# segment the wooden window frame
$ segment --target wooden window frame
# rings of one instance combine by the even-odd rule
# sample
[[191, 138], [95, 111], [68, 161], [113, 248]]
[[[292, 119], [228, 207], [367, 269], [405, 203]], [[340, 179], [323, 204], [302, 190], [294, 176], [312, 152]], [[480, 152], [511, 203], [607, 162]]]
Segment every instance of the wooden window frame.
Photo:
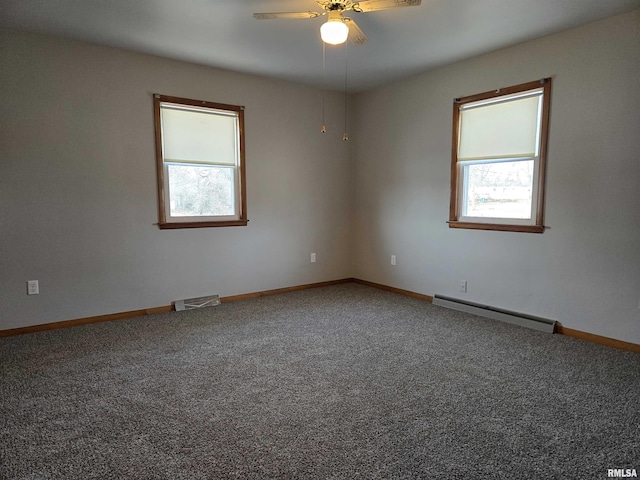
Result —
[[[247, 214], [246, 189], [245, 137], [244, 120], [244, 106], [239, 106], [157, 94], [153, 94], [154, 106], [155, 136], [157, 183], [159, 221], [158, 225], [160, 229], [171, 229], [240, 226], [246, 226], [248, 222]], [[237, 196], [239, 202], [237, 219], [212, 220], [208, 216], [206, 220], [198, 220], [179, 222], [168, 222], [166, 216], [166, 203], [169, 193], [165, 191], [164, 164], [161, 117], [161, 103], [172, 103], [187, 106], [202, 107], [233, 112], [238, 115], [239, 155], [239, 163], [236, 167], [237, 171], [238, 181], [235, 187], [239, 189]]]
[[[551, 77], [543, 79], [456, 99], [453, 103], [453, 124], [452, 147], [451, 176], [451, 190], [449, 219], [448, 223], [450, 228], [489, 230], [534, 233], [543, 233], [545, 228], [544, 223], [544, 207], [549, 121], [551, 93]], [[543, 90], [538, 163], [535, 223], [529, 224], [494, 223], [478, 221], [471, 222], [465, 221], [459, 221], [461, 208], [460, 189], [460, 166], [458, 160], [458, 151], [460, 132], [460, 114], [462, 106], [469, 103], [492, 99], [540, 88]]]

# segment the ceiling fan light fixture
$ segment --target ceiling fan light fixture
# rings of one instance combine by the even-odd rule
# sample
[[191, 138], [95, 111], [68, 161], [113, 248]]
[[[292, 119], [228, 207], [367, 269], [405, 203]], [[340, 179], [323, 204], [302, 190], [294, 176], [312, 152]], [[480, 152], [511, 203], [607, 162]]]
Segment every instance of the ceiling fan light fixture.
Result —
[[349, 32], [349, 28], [343, 21], [340, 11], [333, 10], [329, 12], [328, 21], [321, 26], [320, 30], [322, 41], [332, 45], [338, 45], [344, 43], [347, 39]]

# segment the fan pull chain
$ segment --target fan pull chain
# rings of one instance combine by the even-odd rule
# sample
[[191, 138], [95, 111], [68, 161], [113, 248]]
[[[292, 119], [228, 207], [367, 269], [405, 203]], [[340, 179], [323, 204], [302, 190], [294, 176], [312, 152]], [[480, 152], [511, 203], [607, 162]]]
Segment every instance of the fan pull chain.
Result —
[[348, 74], [347, 51], [347, 46], [348, 42], [345, 42], [345, 77], [344, 100], [344, 129], [343, 140], [346, 141], [348, 140], [347, 127], [347, 84]]
[[322, 124], [321, 133], [326, 133], [325, 118], [325, 105], [326, 83], [326, 63], [325, 59], [326, 55], [326, 47], [324, 42], [322, 42], [322, 47], [323, 61], [322, 65], [323, 71], [323, 85], [322, 108]]

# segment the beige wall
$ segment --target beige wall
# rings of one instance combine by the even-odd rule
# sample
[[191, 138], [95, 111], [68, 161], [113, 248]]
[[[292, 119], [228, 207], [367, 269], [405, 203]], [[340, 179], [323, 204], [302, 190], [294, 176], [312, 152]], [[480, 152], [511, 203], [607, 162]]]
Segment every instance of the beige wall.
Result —
[[[351, 276], [351, 179], [350, 145], [342, 141], [343, 95], [327, 94], [327, 126], [333, 134], [321, 135], [322, 92], [312, 88], [56, 38], [0, 30], [0, 178], [0, 330], [170, 304], [173, 300], [215, 293], [224, 296], [342, 278]], [[249, 226], [243, 227], [160, 231], [157, 227], [157, 205], [152, 95], [157, 93], [246, 106], [247, 179]], [[26, 280], [39, 279], [41, 295], [26, 296]], [[310, 252], [317, 252], [317, 263], [310, 264]]]
[[[640, 9], [630, 13], [451, 65], [357, 96], [355, 125], [356, 193], [355, 227], [356, 263], [354, 276], [426, 294], [441, 294], [558, 320], [567, 327], [640, 344], [640, 60]], [[449, 202], [452, 99], [545, 77], [553, 77], [547, 182], [546, 233], [533, 234], [449, 229], [447, 225]], [[458, 280], [468, 280], [468, 294], [458, 292]], [[390, 266], [389, 255], [397, 255], [397, 267]]]

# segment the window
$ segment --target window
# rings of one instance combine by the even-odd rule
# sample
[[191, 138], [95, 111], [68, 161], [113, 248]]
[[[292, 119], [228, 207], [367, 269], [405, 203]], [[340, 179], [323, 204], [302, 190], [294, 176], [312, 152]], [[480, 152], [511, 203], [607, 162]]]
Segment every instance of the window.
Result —
[[244, 148], [244, 107], [159, 95], [154, 96], [159, 209], [159, 228], [183, 228], [225, 226], [247, 225], [246, 204]]
[[543, 217], [545, 174], [551, 79], [542, 80], [466, 97], [454, 100], [453, 117], [453, 140], [451, 178], [450, 227], [542, 233], [544, 229]]

